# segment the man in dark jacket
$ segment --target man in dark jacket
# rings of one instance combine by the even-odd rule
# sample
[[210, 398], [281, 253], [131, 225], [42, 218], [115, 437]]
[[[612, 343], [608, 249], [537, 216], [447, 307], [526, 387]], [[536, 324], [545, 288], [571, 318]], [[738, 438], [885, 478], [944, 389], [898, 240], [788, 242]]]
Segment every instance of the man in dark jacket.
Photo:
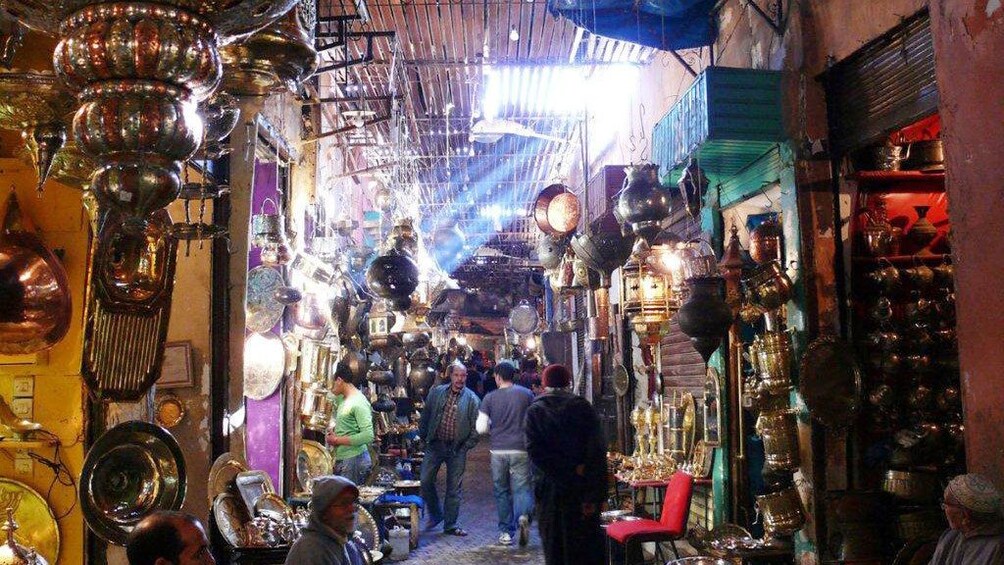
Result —
[[331, 475], [314, 478], [312, 483], [311, 512], [307, 526], [302, 529], [300, 538], [292, 545], [285, 562], [288, 565], [363, 565], [365, 561], [361, 552], [367, 550], [356, 546], [351, 537], [355, 529], [355, 521], [359, 492], [355, 484], [344, 477]]
[[536, 503], [540, 533], [547, 565], [587, 565], [604, 563], [603, 535], [600, 525], [600, 511], [607, 494], [605, 445], [598, 416], [588, 401], [565, 390], [571, 381], [571, 372], [562, 365], [550, 365], [543, 371], [542, 380], [545, 392], [533, 401], [526, 413], [526, 447], [534, 470]]
[[[449, 383], [433, 387], [426, 398], [419, 425], [419, 434], [426, 444], [425, 455], [421, 469], [421, 492], [429, 514], [427, 528], [431, 529], [444, 521], [444, 533], [464, 537], [468, 533], [457, 525], [461, 499], [462, 479], [466, 464], [467, 451], [476, 445], [478, 437], [476, 426], [479, 403], [477, 395], [466, 386], [466, 368], [458, 361], [449, 367]], [[445, 509], [441, 507], [436, 485], [436, 477], [440, 468], [445, 463], [447, 467]]]

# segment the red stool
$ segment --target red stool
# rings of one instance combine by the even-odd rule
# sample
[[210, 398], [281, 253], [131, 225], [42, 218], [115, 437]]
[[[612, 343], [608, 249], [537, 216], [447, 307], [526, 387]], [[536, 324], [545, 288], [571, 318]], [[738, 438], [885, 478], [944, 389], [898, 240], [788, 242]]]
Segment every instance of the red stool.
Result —
[[669, 541], [675, 556], [679, 557], [674, 541], [685, 537], [693, 490], [693, 476], [681, 471], [673, 474], [667, 488], [659, 521], [649, 519], [614, 522], [608, 526], [606, 531], [608, 547], [608, 562], [612, 562], [612, 549], [611, 542], [616, 542], [625, 546], [625, 563], [631, 565], [633, 554], [641, 556], [641, 544], [647, 542], [655, 542], [657, 555], [665, 562], [659, 543]]

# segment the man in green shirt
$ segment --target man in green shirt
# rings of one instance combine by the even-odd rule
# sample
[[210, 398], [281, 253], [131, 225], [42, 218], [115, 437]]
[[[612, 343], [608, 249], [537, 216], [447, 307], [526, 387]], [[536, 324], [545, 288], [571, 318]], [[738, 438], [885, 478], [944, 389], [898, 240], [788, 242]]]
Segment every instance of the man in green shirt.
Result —
[[335, 473], [344, 477], [359, 485], [365, 484], [373, 464], [367, 447], [374, 441], [374, 435], [371, 406], [367, 398], [351, 381], [351, 377], [344, 371], [336, 370], [336, 377], [330, 391], [336, 396], [337, 407], [333, 416], [333, 424], [326, 435], [327, 444], [335, 447]]

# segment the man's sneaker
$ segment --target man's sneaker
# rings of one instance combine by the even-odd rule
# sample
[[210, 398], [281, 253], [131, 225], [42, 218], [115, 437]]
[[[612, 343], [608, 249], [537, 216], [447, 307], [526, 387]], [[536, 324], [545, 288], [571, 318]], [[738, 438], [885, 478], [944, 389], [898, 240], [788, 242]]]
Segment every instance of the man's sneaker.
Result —
[[520, 515], [518, 522], [518, 543], [521, 548], [527, 545], [529, 540], [529, 518], [525, 515]]
[[507, 532], [503, 532], [499, 534], [498, 541], [500, 545], [508, 546], [512, 545], [512, 539], [511, 535]]

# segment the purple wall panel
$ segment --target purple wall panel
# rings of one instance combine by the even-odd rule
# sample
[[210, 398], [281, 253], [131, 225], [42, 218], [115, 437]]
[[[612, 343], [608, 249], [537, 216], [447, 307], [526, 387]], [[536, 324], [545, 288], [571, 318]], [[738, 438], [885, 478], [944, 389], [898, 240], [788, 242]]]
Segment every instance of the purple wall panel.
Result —
[[[282, 457], [282, 406], [280, 386], [274, 394], [260, 401], [245, 398], [246, 414], [246, 459], [250, 469], [264, 471], [269, 474], [276, 489], [282, 493], [282, 477], [280, 471], [280, 461]], [[278, 172], [276, 163], [259, 163], [255, 164], [254, 185], [251, 198], [252, 214], [259, 214], [266, 199], [278, 200]], [[252, 246], [249, 250], [248, 269], [260, 266], [260, 249]], [[273, 329], [278, 335], [281, 329], [281, 320]], [[273, 212], [269, 202], [267, 212]]]

